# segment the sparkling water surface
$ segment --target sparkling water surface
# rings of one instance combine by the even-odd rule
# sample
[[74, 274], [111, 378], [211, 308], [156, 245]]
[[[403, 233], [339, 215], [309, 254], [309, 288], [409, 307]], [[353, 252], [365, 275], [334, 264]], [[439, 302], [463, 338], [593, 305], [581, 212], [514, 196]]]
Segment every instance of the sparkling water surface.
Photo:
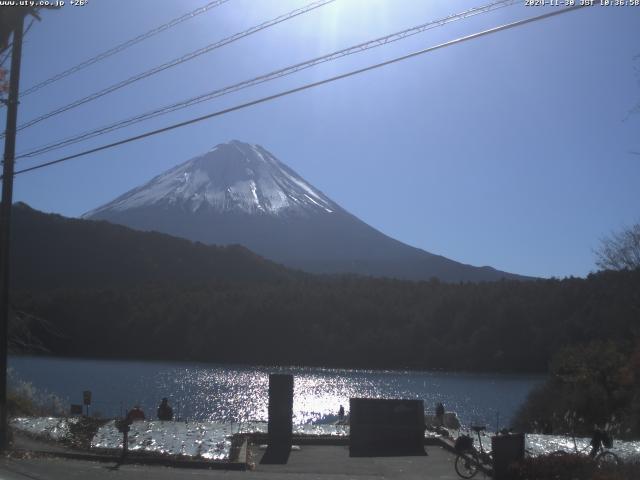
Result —
[[[348, 435], [348, 426], [334, 425], [340, 404], [347, 409], [351, 397], [424, 399], [426, 413], [432, 413], [436, 402], [443, 402], [448, 411], [456, 411], [463, 425], [484, 424], [493, 430], [507, 426], [531, 389], [545, 380], [545, 376], [402, 371], [377, 371], [313, 368], [280, 368], [181, 363], [64, 359], [49, 357], [10, 357], [12, 382], [30, 382], [27, 391], [37, 392], [38, 399], [46, 401], [48, 394], [56, 395], [68, 403], [82, 403], [83, 390], [92, 390], [91, 413], [110, 418], [121, 416], [134, 405], [139, 404], [147, 415], [147, 421], [133, 423], [129, 436], [130, 450], [191, 456], [214, 460], [228, 459], [231, 444], [230, 436], [236, 433], [267, 432], [268, 373], [289, 373], [294, 375], [294, 432], [321, 435]], [[64, 439], [69, 433], [69, 424], [76, 419], [38, 417], [13, 419], [14, 428], [56, 440]], [[561, 450], [574, 451], [574, 440], [570, 437], [543, 435], [526, 435], [527, 449], [535, 455]], [[117, 429], [113, 420], [99, 429], [92, 441], [92, 448], [121, 449], [123, 436]], [[640, 442], [615, 441], [613, 451], [623, 458], [640, 458]], [[155, 421], [155, 411], [162, 397], [167, 397], [176, 414], [176, 422]], [[588, 447], [589, 439], [577, 438], [578, 450]], [[490, 447], [489, 435], [482, 437], [484, 446]]]
[[[250, 422], [238, 424], [211, 422], [180, 422], [143, 421], [132, 423], [129, 435], [129, 449], [134, 452], [179, 455], [210, 460], [229, 460], [231, 444], [231, 435], [238, 433], [266, 433], [267, 427], [265, 422]], [[552, 453], [561, 450], [570, 453], [578, 451], [586, 454], [590, 447], [590, 439], [555, 435], [528, 434], [525, 436], [526, 448], [531, 456], [535, 456]], [[12, 427], [39, 437], [52, 440], [66, 440], [69, 436], [69, 425], [77, 420], [76, 418], [33, 417], [12, 419]], [[118, 430], [113, 419], [99, 428], [91, 443], [92, 448], [110, 451], [118, 454], [122, 447], [122, 435]], [[294, 433], [343, 436], [348, 435], [350, 428], [346, 425], [320, 424], [295, 425]], [[638, 461], [640, 457], [640, 441], [623, 441], [615, 440], [611, 450], [624, 461]], [[487, 432], [480, 437], [485, 450], [491, 451], [491, 432]], [[477, 447], [477, 437], [473, 437]]]
[[107, 417], [123, 416], [134, 405], [139, 404], [150, 420], [155, 419], [155, 412], [161, 399], [167, 396], [178, 420], [193, 422], [216, 422], [222, 424], [236, 424], [267, 420], [268, 390], [268, 373], [289, 373], [294, 375], [294, 407], [293, 420], [295, 425], [331, 423], [342, 404], [348, 412], [349, 398], [356, 397], [420, 399], [424, 401], [426, 413], [432, 413], [437, 402], [442, 402], [448, 411], [456, 411], [463, 425], [480, 424], [503, 428], [508, 425], [531, 389], [544, 381], [545, 376], [454, 373], [426, 371], [380, 371], [294, 367], [287, 368], [190, 363], [94, 360], [20, 356], [10, 358], [13, 379], [31, 383], [39, 391], [57, 395], [70, 404], [82, 404], [82, 392], [89, 389], [92, 393], [91, 413]]

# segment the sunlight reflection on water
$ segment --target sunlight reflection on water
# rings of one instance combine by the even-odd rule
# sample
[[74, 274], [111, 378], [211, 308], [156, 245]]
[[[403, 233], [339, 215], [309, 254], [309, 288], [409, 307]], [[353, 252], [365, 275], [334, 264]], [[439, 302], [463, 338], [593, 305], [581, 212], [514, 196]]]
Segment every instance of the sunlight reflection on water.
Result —
[[419, 399], [424, 401], [426, 413], [431, 412], [437, 402], [443, 402], [448, 410], [457, 412], [462, 423], [495, 425], [499, 415], [500, 427], [507, 425], [531, 388], [544, 380], [544, 376], [454, 373], [419, 371], [378, 371], [297, 367], [288, 368], [180, 363], [91, 360], [37, 357], [10, 357], [10, 363], [19, 377], [37, 387], [57, 394], [71, 403], [82, 403], [82, 390], [91, 390], [93, 394], [91, 413], [111, 418], [121, 416], [135, 404], [140, 404], [148, 419], [153, 419], [161, 397], [168, 397], [176, 415], [176, 419], [201, 422], [236, 423], [252, 420], [263, 421], [267, 419], [269, 373], [289, 373], [294, 375], [294, 424], [327, 423], [335, 418], [341, 404], [348, 410], [350, 397]]
[[[250, 422], [239, 424], [227, 424], [215, 422], [178, 422], [142, 421], [133, 423], [129, 435], [129, 448], [132, 452], [141, 451], [160, 454], [181, 455], [212, 460], [227, 460], [230, 454], [231, 442], [231, 435], [238, 433], [267, 433], [267, 426], [266, 422]], [[15, 428], [39, 437], [51, 440], [63, 440], [69, 437], [69, 424], [78, 420], [74, 418], [35, 417], [37, 418], [17, 418], [12, 420], [11, 425]], [[570, 453], [574, 451], [574, 441], [572, 437], [553, 435], [526, 434], [526, 448], [535, 456], [562, 450]], [[122, 435], [117, 429], [113, 420], [100, 427], [91, 443], [92, 448], [115, 451], [122, 449]], [[349, 433], [349, 426], [325, 424], [312, 424], [294, 425], [294, 434], [345, 436]], [[640, 441], [623, 441], [615, 440], [612, 450], [624, 460], [638, 460], [640, 456]], [[590, 438], [575, 438], [575, 444], [580, 451], [588, 451]], [[491, 433], [480, 436], [485, 450], [491, 450]]]
[[[335, 417], [340, 405], [348, 406], [350, 397], [423, 399], [428, 411], [438, 401], [444, 401], [448, 408], [458, 412], [463, 422], [495, 422], [496, 412], [501, 411], [503, 425], [509, 421], [515, 410], [537, 379], [508, 376], [491, 376], [420, 372], [383, 372], [304, 368], [274, 369], [280, 373], [292, 373], [294, 377], [294, 407], [293, 422], [298, 425], [321, 422]], [[191, 368], [161, 372], [156, 385], [157, 390], [173, 392], [172, 402], [178, 405], [179, 415], [184, 418], [224, 422], [245, 422], [249, 420], [265, 421], [267, 417], [268, 399], [268, 374], [275, 370], [258, 367], [254, 368]]]
[[[132, 423], [129, 435], [129, 450], [134, 451], [141, 451], [165, 454], [177, 454], [214, 460], [223, 460], [228, 459], [231, 445], [230, 439], [232, 434], [241, 433], [267, 433], [267, 424], [263, 422], [251, 422], [240, 424], [223, 424], [215, 422], [176, 422], [142, 421]], [[122, 434], [117, 429], [114, 421], [110, 421], [99, 429], [92, 441], [92, 448], [105, 449], [122, 449]], [[308, 425], [299, 425], [294, 428], [294, 434], [306, 434], [344, 436], [348, 434], [348, 427], [329, 425]]]
[[[230, 437], [232, 425], [226, 424], [218, 424], [210, 422], [194, 422], [188, 423], [178, 422], [142, 421], [132, 423], [129, 435], [129, 450], [133, 452], [140, 451], [162, 454], [175, 454], [214, 460], [223, 460], [228, 458], [231, 445]], [[123, 436], [118, 430], [113, 420], [99, 429], [91, 443], [92, 448], [105, 449], [121, 449]]]

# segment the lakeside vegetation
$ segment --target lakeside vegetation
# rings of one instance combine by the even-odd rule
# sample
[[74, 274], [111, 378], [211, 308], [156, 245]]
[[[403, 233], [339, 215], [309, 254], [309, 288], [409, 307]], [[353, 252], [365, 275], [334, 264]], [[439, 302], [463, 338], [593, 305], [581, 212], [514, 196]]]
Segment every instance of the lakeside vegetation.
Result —
[[640, 463], [634, 462], [628, 462], [622, 465], [604, 464], [599, 464], [587, 456], [575, 455], [543, 455], [545, 456], [527, 458], [512, 467], [509, 472], [511, 480], [637, 480], [640, 476]]
[[9, 369], [8, 373], [7, 412], [9, 417], [30, 416], [53, 416], [62, 415], [68, 410], [64, 401], [56, 395], [40, 390], [29, 382], [26, 382], [14, 377], [13, 369]]
[[552, 359], [548, 381], [533, 391], [518, 412], [513, 424], [519, 431], [565, 434], [588, 437], [592, 434], [595, 427], [607, 430], [618, 438], [640, 438], [640, 340], [632, 346], [611, 341], [594, 341], [588, 344], [564, 348]]
[[[208, 361], [230, 363], [377, 368], [441, 369], [486, 372], [551, 372], [549, 382], [532, 394], [515, 422], [523, 431], [586, 432], [595, 424], [614, 423], [622, 436], [640, 436], [639, 354], [640, 322], [640, 269], [606, 270], [582, 278], [472, 283], [416, 282], [351, 276], [316, 276], [287, 269], [257, 256], [242, 247], [211, 247], [156, 233], [137, 232], [124, 227], [45, 214], [19, 204], [14, 214], [14, 277], [12, 338], [15, 352], [37, 345], [39, 351], [62, 356]], [[626, 260], [615, 258], [615, 247], [604, 252], [611, 261]]]
[[[640, 438], [640, 319], [640, 290], [636, 290], [622, 307], [631, 310], [629, 336], [626, 341], [619, 337], [580, 338], [564, 347], [553, 356], [549, 366], [549, 377], [546, 383], [531, 393], [517, 414], [513, 424], [520, 430], [589, 436], [598, 428], [622, 438]], [[612, 275], [640, 272], [640, 222], [604, 238], [601, 247], [596, 253], [598, 266]], [[615, 310], [602, 320], [613, 323], [619, 318], [619, 313]], [[627, 330], [618, 325], [621, 334]]]

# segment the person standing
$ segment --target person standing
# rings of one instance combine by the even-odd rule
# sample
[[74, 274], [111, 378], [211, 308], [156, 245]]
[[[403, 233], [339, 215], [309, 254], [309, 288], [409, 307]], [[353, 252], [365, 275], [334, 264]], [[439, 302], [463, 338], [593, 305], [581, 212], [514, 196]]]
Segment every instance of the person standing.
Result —
[[165, 396], [162, 400], [158, 408], [157, 413], [157, 418], [162, 421], [169, 421], [173, 420], [173, 410], [168, 403], [168, 400]]
[[435, 409], [435, 415], [436, 421], [438, 426], [443, 426], [444, 424], [444, 420], [445, 410], [444, 405], [440, 402], [438, 402]]

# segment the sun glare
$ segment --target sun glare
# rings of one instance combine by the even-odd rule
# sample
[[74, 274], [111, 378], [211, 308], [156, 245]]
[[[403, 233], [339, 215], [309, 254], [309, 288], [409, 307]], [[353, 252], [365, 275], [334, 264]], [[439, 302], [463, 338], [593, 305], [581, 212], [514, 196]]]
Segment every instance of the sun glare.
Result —
[[335, 2], [329, 7], [318, 12], [319, 16], [319, 24], [325, 41], [335, 42], [344, 37], [346, 32], [357, 35], [377, 32], [378, 30], [383, 31], [388, 22], [388, 18], [389, 2], [382, 0], [350, 0]]

